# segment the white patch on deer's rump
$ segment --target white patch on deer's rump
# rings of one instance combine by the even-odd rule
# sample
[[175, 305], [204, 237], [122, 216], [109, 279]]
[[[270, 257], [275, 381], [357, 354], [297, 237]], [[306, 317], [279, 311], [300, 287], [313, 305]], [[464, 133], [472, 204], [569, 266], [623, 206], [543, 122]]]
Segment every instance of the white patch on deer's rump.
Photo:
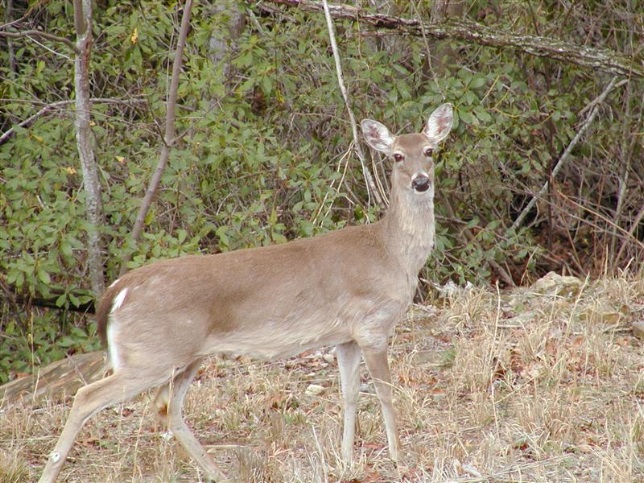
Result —
[[108, 352], [111, 366], [114, 372], [121, 366], [120, 361], [118, 353], [117, 344], [117, 335], [118, 323], [114, 317], [110, 317], [110, 320], [107, 329], [107, 336]]
[[107, 339], [109, 356], [111, 367], [115, 371], [120, 367], [121, 363], [118, 351], [118, 330], [119, 326], [118, 319], [114, 313], [123, 305], [128, 292], [128, 288], [124, 288], [114, 297], [111, 310], [109, 315], [109, 319], [107, 329]]
[[116, 297], [114, 297], [112, 305], [111, 314], [113, 313], [120, 308], [124, 301], [127, 294], [128, 290], [129, 289], [125, 288], [120, 292], [118, 293]]

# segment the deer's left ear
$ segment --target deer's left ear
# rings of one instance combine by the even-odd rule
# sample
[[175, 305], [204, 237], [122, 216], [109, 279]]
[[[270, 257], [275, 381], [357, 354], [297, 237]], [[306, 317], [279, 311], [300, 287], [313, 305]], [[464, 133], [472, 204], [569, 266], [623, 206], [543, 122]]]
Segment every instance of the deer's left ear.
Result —
[[365, 140], [372, 148], [383, 153], [389, 157], [392, 153], [392, 149], [395, 139], [386, 126], [376, 121], [368, 119], [366, 119], [361, 122], [361, 126]]
[[428, 120], [425, 130], [423, 132], [434, 144], [438, 144], [445, 139], [451, 130], [453, 123], [453, 106], [449, 103], [445, 103], [437, 108], [431, 115]]

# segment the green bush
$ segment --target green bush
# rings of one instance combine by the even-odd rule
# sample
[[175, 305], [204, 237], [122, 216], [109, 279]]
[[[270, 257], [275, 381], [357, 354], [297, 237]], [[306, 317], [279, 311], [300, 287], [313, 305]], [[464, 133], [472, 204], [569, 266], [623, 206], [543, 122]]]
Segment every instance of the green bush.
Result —
[[[92, 62], [93, 129], [104, 202], [105, 279], [116, 279], [126, 254], [132, 254], [129, 269], [162, 258], [273, 244], [379, 218], [383, 210], [367, 192], [359, 163], [351, 151], [351, 128], [340, 91], [323, 16], [292, 9], [283, 14], [240, 3], [247, 20], [243, 32], [234, 38], [224, 34], [230, 12], [208, 4], [195, 6], [179, 92], [176, 129], [179, 136], [138, 244], [130, 239], [134, 219], [159, 156], [169, 80], [179, 19], [175, 6], [148, 0], [134, 4], [110, 1], [95, 5]], [[437, 247], [422, 278], [442, 283], [450, 279], [481, 284], [504, 280], [500, 270], [518, 283], [535, 278], [561, 260], [555, 269], [589, 271], [611, 239], [607, 236], [616, 198], [604, 187], [617, 185], [626, 159], [615, 154], [626, 145], [615, 141], [636, 130], [632, 120], [619, 114], [624, 104], [641, 115], [639, 83], [631, 98], [609, 99], [614, 117], [602, 115], [549, 195], [548, 203], [531, 214], [530, 222], [514, 231], [512, 221], [549, 177], [551, 167], [574, 136], [581, 120], [575, 117], [602, 89], [608, 77], [567, 64], [458, 41], [425, 39], [394, 34], [378, 38], [357, 22], [335, 21], [345, 80], [356, 116], [379, 119], [398, 132], [419, 130], [435, 106], [448, 100], [456, 106], [456, 126], [437, 163]], [[15, 135], [0, 145], [0, 218], [1, 284], [18, 297], [18, 306], [6, 302], [0, 322], [0, 382], [12, 371], [25, 371], [33, 361], [45, 362], [71, 352], [95, 347], [91, 317], [68, 314], [91, 303], [87, 270], [86, 233], [82, 180], [74, 136], [72, 104], [58, 104], [26, 128], [16, 126], [45, 105], [73, 99], [73, 53], [62, 44], [13, 39], [0, 53], [0, 129], [15, 128]], [[532, 35], [537, 28], [582, 45], [584, 19], [593, 18], [603, 27], [601, 41], [618, 51], [629, 39], [616, 35], [618, 16], [595, 2], [567, 17], [554, 5], [529, 9], [517, 2], [502, 3], [495, 8], [473, 5], [467, 15], [494, 27]], [[33, 7], [30, 17], [42, 30], [73, 39], [73, 5], [53, 0]], [[588, 240], [588, 225], [605, 229], [582, 249], [577, 266], [554, 251], [577, 250], [576, 239]], [[628, 184], [624, 216], [633, 219], [642, 196]], [[395, 2], [400, 16], [419, 17], [428, 13], [413, 2]], [[369, 168], [385, 187], [389, 167], [375, 155]], [[213, 35], [228, 42], [224, 54], [213, 52]], [[29, 305], [44, 301], [64, 309], [62, 313]], [[571, 208], [571, 197], [591, 212]], [[642, 148], [635, 146], [629, 152], [634, 160]], [[633, 254], [629, 247], [615, 266]]]

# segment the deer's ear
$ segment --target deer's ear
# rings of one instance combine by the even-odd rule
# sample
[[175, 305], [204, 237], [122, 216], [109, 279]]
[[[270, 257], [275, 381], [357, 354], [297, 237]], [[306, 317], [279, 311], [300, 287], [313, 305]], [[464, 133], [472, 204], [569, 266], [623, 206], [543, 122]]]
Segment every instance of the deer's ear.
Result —
[[395, 139], [386, 126], [376, 121], [368, 119], [364, 119], [361, 123], [363, 134], [366, 141], [373, 149], [382, 152], [388, 156], [392, 154], [392, 149]]
[[451, 130], [453, 123], [453, 106], [449, 103], [445, 103], [437, 108], [431, 115], [428, 120], [424, 133], [434, 144], [438, 144], [445, 139]]

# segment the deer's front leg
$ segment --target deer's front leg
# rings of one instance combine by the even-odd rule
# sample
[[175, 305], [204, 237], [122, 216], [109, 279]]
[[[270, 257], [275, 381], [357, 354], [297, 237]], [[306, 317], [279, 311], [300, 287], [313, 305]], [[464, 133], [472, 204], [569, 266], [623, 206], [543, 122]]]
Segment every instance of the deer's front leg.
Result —
[[359, 368], [361, 357], [360, 347], [353, 341], [347, 343], [341, 344], [336, 347], [336, 354], [338, 362], [342, 392], [344, 404], [344, 418], [342, 448], [342, 457], [344, 461], [348, 463], [352, 460], [355, 435], [357, 403], [359, 392], [360, 379], [359, 376]]
[[376, 392], [381, 404], [385, 426], [388, 442], [390, 457], [394, 462], [398, 462], [400, 445], [395, 412], [393, 405], [391, 378], [387, 357], [387, 347], [385, 342], [384, 347], [370, 348], [363, 348], [362, 350], [365, 361], [371, 375], [374, 381]]

